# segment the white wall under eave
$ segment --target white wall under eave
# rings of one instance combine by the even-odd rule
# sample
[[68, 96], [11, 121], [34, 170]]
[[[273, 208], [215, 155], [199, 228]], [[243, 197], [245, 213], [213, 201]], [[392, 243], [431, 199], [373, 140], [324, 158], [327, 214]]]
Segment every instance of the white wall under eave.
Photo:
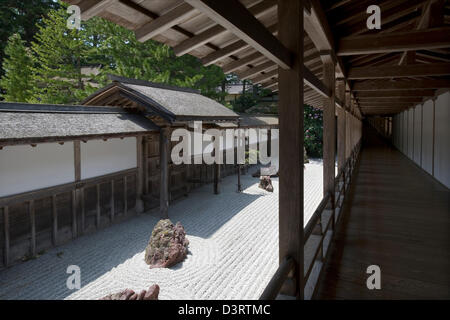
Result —
[[413, 159], [414, 145], [414, 129], [415, 131], [414, 124], [414, 109], [412, 108], [407, 111], [408, 121], [408, 152], [407, 154], [410, 159]]
[[35, 148], [29, 145], [7, 146], [0, 150], [0, 197], [12, 195], [58, 185], [72, 182], [75, 180], [74, 157], [74, 147], [72, 142], [61, 145], [54, 143], [48, 143], [38, 144]]
[[450, 189], [450, 92], [447, 92], [437, 97], [435, 104], [435, 144], [434, 153], [434, 177]]
[[420, 166], [421, 150], [422, 145], [421, 142], [421, 115], [422, 107], [421, 105], [417, 105], [414, 109], [414, 151], [413, 158], [416, 163]]
[[130, 138], [118, 139], [110, 139], [106, 141], [100, 140], [91, 140], [81, 144], [81, 179], [85, 179], [104, 175], [120, 171], [137, 167], [137, 144], [135, 136]]
[[427, 100], [423, 105], [423, 122], [422, 127], [423, 125], [422, 140], [422, 168], [430, 174], [432, 174], [433, 158], [433, 100]]
[[402, 146], [402, 151], [406, 156], [408, 152], [408, 119], [407, 115], [408, 116], [407, 112], [403, 112], [402, 115], [403, 115], [402, 120], [403, 124], [402, 125], [402, 139], [403, 137]]

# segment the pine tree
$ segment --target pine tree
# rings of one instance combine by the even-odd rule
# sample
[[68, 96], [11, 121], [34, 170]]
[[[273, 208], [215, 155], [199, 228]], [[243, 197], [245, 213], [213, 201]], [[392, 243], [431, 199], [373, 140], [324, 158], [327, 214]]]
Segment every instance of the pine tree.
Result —
[[0, 86], [7, 92], [1, 97], [8, 102], [26, 102], [30, 100], [32, 95], [33, 82], [32, 81], [32, 57], [29, 49], [25, 45], [25, 41], [22, 40], [20, 34], [13, 34], [8, 40], [7, 46], [5, 48], [6, 57], [3, 64], [4, 75], [0, 82]]
[[47, 17], [43, 18], [42, 24], [38, 25], [38, 31], [32, 44], [32, 49], [34, 54], [36, 67], [34, 71], [34, 76], [36, 84], [33, 96], [36, 102], [44, 103], [67, 104], [77, 103], [89, 93], [86, 93], [93, 90], [82, 81], [81, 67], [87, 64], [89, 47], [86, 40], [87, 34], [86, 29], [77, 30], [67, 28], [67, 23], [68, 15], [64, 9], [50, 11]]

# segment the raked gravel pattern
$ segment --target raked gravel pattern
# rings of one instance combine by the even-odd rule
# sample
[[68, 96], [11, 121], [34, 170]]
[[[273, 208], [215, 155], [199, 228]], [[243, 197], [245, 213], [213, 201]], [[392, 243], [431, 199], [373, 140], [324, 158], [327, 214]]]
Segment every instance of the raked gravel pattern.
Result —
[[[249, 174], [242, 176], [243, 193], [236, 193], [236, 175], [223, 178], [220, 195], [212, 195], [212, 185], [207, 185], [192, 191], [187, 198], [173, 203], [170, 207], [169, 214], [173, 223], [180, 221], [185, 228], [190, 243], [188, 257], [184, 262], [168, 269], [151, 269], [144, 263], [144, 251], [152, 230], [158, 219], [158, 211], [152, 211], [79, 238], [69, 243], [49, 250], [40, 257], [9, 268], [0, 272], [0, 299], [96, 299], [128, 288], [139, 291], [156, 283], [161, 287], [159, 299], [258, 299], [278, 266], [278, 178], [273, 178], [274, 194], [257, 188], [258, 181]], [[322, 166], [320, 161], [313, 161], [305, 167], [305, 224], [322, 199]], [[81, 270], [81, 290], [69, 290], [65, 284], [70, 275], [66, 273], [68, 265], [78, 265]]]

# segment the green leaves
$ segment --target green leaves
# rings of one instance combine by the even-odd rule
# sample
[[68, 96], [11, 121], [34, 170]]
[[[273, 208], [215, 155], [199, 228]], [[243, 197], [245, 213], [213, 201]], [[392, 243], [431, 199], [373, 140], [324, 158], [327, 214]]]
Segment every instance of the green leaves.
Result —
[[[12, 87], [5, 82], [4, 89], [8, 91], [9, 99], [24, 99], [29, 102], [72, 104], [78, 103], [93, 92], [96, 87], [101, 87], [107, 84], [107, 74], [113, 74], [121, 76], [184, 87], [198, 89], [204, 94], [213, 98], [219, 98], [216, 89], [226, 79], [221, 69], [215, 66], [204, 67], [197, 58], [187, 55], [180, 57], [175, 56], [172, 49], [167, 46], [151, 40], [142, 43], [137, 41], [133, 32], [106, 20], [99, 18], [95, 18], [83, 23], [80, 30], [71, 30], [67, 28], [67, 20], [69, 16], [64, 9], [68, 6], [60, 2], [61, 9], [50, 10], [47, 16], [42, 18], [36, 26], [37, 31], [32, 42], [30, 52], [31, 62], [23, 60], [13, 62], [16, 67], [11, 69], [9, 78], [20, 77], [23, 85], [27, 85], [26, 95], [18, 97], [17, 93], [10, 93]], [[95, 75], [82, 73], [83, 67], [96, 67], [100, 73]], [[26, 70], [31, 70], [31, 75], [24, 76], [20, 74], [22, 67]], [[23, 52], [14, 56], [24, 57]]]
[[0, 86], [5, 89], [6, 93], [2, 96], [6, 102], [26, 102], [31, 98], [33, 85], [32, 78], [32, 69], [33, 65], [32, 56], [29, 49], [25, 47], [25, 43], [19, 34], [13, 34], [8, 40], [7, 46], [5, 48], [5, 52], [6, 58], [3, 64], [4, 76], [0, 81]]

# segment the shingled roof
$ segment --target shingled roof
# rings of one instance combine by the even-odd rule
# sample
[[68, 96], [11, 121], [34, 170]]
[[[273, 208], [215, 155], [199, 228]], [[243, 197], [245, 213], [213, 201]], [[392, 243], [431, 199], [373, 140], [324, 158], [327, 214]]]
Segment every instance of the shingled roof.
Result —
[[84, 139], [131, 136], [152, 131], [159, 131], [158, 127], [145, 117], [128, 113], [121, 108], [73, 106], [8, 103], [0, 103], [0, 146], [29, 143], [48, 142], [60, 142], [78, 139]]
[[[87, 105], [95, 104], [100, 105], [127, 106], [131, 101], [145, 107], [149, 115], [157, 115], [171, 122], [178, 121], [205, 120], [218, 121], [231, 120], [235, 120], [239, 117], [236, 113], [210, 98], [201, 95], [199, 91], [187, 88], [182, 88], [145, 81], [114, 76], [109, 76], [113, 83], [106, 87], [98, 91], [83, 101], [82, 104]], [[116, 95], [119, 99], [113, 99]]]

